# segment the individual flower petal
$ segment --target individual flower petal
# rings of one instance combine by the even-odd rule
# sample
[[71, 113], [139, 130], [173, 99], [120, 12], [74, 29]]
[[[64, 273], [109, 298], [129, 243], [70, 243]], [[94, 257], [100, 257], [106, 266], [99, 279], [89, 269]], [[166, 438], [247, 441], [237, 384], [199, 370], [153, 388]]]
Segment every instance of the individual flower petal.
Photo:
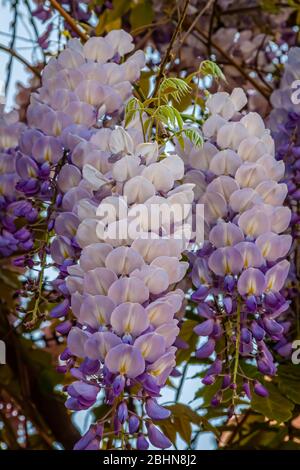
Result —
[[149, 290], [146, 286], [144, 282], [139, 279], [135, 278], [124, 278], [115, 281], [110, 287], [108, 291], [108, 296], [114, 301], [116, 305], [126, 302], [134, 302], [142, 304], [149, 298]]
[[134, 347], [138, 348], [145, 360], [152, 363], [154, 362], [165, 353], [166, 347], [166, 343], [164, 339], [161, 335], [154, 333], [147, 333], [137, 338], [134, 343]]
[[67, 340], [67, 344], [69, 349], [71, 353], [77, 356], [82, 358], [85, 357], [85, 344], [89, 337], [88, 333], [80, 329], [81, 328], [73, 327], [69, 333]]
[[238, 280], [238, 290], [241, 295], [260, 295], [264, 292], [266, 285], [266, 279], [263, 273], [259, 269], [251, 267], [243, 271]]
[[103, 63], [112, 58], [114, 54], [114, 47], [109, 42], [106, 38], [98, 37], [92, 37], [84, 44], [83, 48], [83, 52], [86, 59]]
[[80, 308], [79, 323], [86, 324], [97, 330], [101, 326], [105, 326], [110, 324], [111, 314], [115, 307], [115, 305], [109, 297], [102, 295], [85, 295]]
[[260, 250], [258, 248], [255, 243], [249, 242], [241, 242], [234, 246], [239, 252], [241, 255], [243, 259], [243, 266], [244, 268], [253, 267], [259, 267], [263, 265], [264, 261], [263, 257]]
[[84, 276], [83, 283], [85, 292], [95, 295], [106, 295], [110, 287], [116, 282], [117, 278], [116, 274], [112, 271], [108, 269], [99, 267], [85, 273]]
[[233, 247], [225, 247], [223, 248], [219, 248], [213, 252], [209, 258], [208, 264], [211, 270], [216, 274], [220, 276], [223, 276], [227, 274], [235, 274], [239, 273], [242, 269], [243, 265], [243, 260], [238, 250]]
[[244, 240], [244, 235], [240, 228], [236, 225], [230, 222], [226, 223], [224, 222], [216, 224], [210, 232], [209, 236], [209, 240], [216, 248], [227, 246], [232, 246]]
[[134, 378], [143, 373], [145, 368], [145, 362], [139, 349], [130, 345], [124, 344], [120, 344], [110, 349], [105, 359], [105, 364], [109, 371], [113, 373], [119, 373], [127, 376], [131, 378]]
[[92, 359], [99, 359], [102, 361], [104, 361], [109, 351], [116, 346], [122, 343], [121, 339], [116, 335], [107, 331], [102, 332], [97, 332], [91, 335], [85, 343], [84, 347], [84, 351], [87, 356]]
[[146, 423], [147, 428], [148, 432], [148, 437], [152, 445], [153, 445], [158, 448], [163, 449], [170, 447], [172, 444], [170, 440], [156, 427], [151, 423]]
[[152, 398], [146, 399], [146, 403], [145, 408], [148, 416], [154, 420], [162, 420], [166, 419], [171, 415], [171, 411], [165, 408], [158, 404], [156, 400]]
[[121, 304], [114, 309], [112, 313], [110, 321], [113, 329], [117, 334], [121, 336], [125, 334], [129, 334], [133, 336], [138, 336], [148, 328], [149, 324], [149, 320], [146, 312], [144, 308], [138, 303], [133, 303], [127, 302]]
[[282, 260], [267, 271], [265, 276], [266, 278], [266, 290], [274, 291], [275, 292], [279, 292], [283, 287], [289, 272], [290, 267], [290, 263], [286, 260]]

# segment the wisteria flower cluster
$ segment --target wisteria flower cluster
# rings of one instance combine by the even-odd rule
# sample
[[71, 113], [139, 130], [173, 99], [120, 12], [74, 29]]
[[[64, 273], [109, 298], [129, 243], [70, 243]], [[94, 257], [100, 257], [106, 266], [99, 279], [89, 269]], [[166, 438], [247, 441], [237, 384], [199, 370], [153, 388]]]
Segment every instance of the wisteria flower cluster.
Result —
[[[288, 355], [292, 347], [283, 336], [290, 324], [281, 320], [281, 315], [289, 306], [281, 292], [289, 270], [289, 263], [285, 258], [291, 246], [292, 236], [283, 233], [290, 226], [291, 210], [283, 205], [287, 194], [287, 185], [280, 182], [284, 175], [284, 163], [274, 158], [274, 141], [258, 113], [248, 113], [244, 115], [238, 112], [246, 105], [247, 98], [241, 89], [234, 89], [231, 95], [223, 92], [211, 96], [207, 103], [210, 115], [203, 127], [206, 141], [202, 149], [190, 151], [187, 163], [196, 168], [203, 183], [198, 199], [204, 204], [206, 227], [206, 242], [192, 258], [192, 280], [196, 289], [191, 298], [197, 305], [198, 314], [204, 320], [195, 329], [196, 334], [208, 340], [202, 342], [196, 352], [197, 359], [205, 359], [215, 354], [213, 363], [206, 373], [202, 383], [210, 385], [222, 376], [220, 388], [211, 403], [217, 405], [222, 399], [223, 391], [230, 387], [234, 390], [240, 387], [250, 399], [251, 393], [249, 381], [242, 367], [241, 358], [256, 362], [259, 371], [264, 375], [274, 375], [276, 367], [269, 343], [275, 341], [278, 354]], [[255, 379], [253, 384], [254, 392], [265, 397], [268, 391]]]
[[[193, 200], [192, 185], [175, 186], [175, 182], [182, 178], [184, 169], [183, 160], [173, 155], [160, 158], [157, 143], [141, 143], [136, 145], [131, 137], [122, 127], [112, 130], [100, 130], [94, 136], [93, 143], [99, 142], [104, 163], [109, 159], [113, 162], [110, 170], [104, 174], [94, 166], [83, 161], [83, 181], [96, 193], [102, 186], [110, 186], [110, 193], [102, 199], [98, 208], [92, 197], [82, 200], [71, 209], [81, 218], [75, 238], [82, 249], [79, 264], [68, 267], [66, 286], [71, 295], [72, 309], [77, 318], [77, 326], [72, 328], [68, 336], [68, 348], [63, 355], [68, 367], [73, 366], [73, 356], [84, 359], [78, 368], [72, 368], [71, 373], [79, 380], [67, 388], [70, 397], [66, 405], [72, 409], [85, 409], [94, 404], [100, 389], [104, 390], [107, 403], [111, 403], [116, 437], [125, 432], [137, 435], [137, 447], [141, 449], [149, 445], [143, 433], [143, 424], [147, 427], [149, 439], [154, 446], [163, 448], [171, 445], [167, 438], [153, 425], [152, 421], [166, 418], [171, 413], [159, 405], [156, 400], [169, 375], [175, 366], [175, 355], [176, 349], [173, 345], [179, 331], [174, 315], [180, 310], [184, 292], [173, 288], [184, 276], [189, 263], [180, 261], [183, 241], [156, 233], [145, 232], [145, 236], [118, 238], [102, 237], [102, 226], [122, 228], [127, 220], [121, 217], [125, 206], [129, 221], [139, 205], [164, 204], [174, 205]], [[128, 410], [132, 390], [136, 390], [136, 398], [145, 407], [146, 415], [138, 416], [134, 410]], [[101, 207], [108, 204], [116, 210], [115, 217], [101, 218]], [[71, 216], [66, 213], [61, 216], [65, 221]], [[80, 445], [87, 445], [86, 436]]]
[[16, 163], [17, 153], [16, 149], [20, 135], [26, 126], [18, 121], [18, 113], [14, 111], [9, 113], [4, 112], [4, 105], [1, 103], [0, 116], [0, 212], [1, 216], [0, 233], [0, 252], [1, 256], [8, 256], [18, 250], [26, 250], [32, 248], [32, 242], [29, 232], [18, 228], [14, 221], [22, 215], [29, 222], [35, 221], [37, 215], [33, 208], [29, 205], [21, 207], [16, 201], [18, 197], [18, 193], [15, 188], [18, 178], [16, 170]]
[[[77, 39], [70, 40], [67, 47], [57, 59], [51, 59], [43, 72], [42, 87], [31, 96], [31, 102], [27, 113], [28, 127], [20, 137], [16, 154], [16, 171], [14, 180], [19, 196], [12, 209], [15, 217], [27, 217], [28, 222], [34, 222], [48, 208], [46, 220], [49, 231], [54, 227], [55, 208], [60, 206], [63, 193], [77, 185], [81, 179], [81, 170], [71, 162], [70, 151], [83, 140], [90, 138], [92, 131], [119, 120], [124, 108], [124, 102], [131, 94], [131, 83], [138, 78], [140, 69], [144, 66], [144, 56], [142, 52], [137, 52], [121, 64], [121, 58], [133, 49], [132, 37], [123, 31], [113, 31], [104, 38], [92, 38], [83, 47]], [[15, 262], [21, 265], [31, 264], [30, 256], [26, 254]], [[22, 237], [30, 236], [31, 227], [23, 226]], [[32, 242], [30, 247], [23, 247], [25, 252], [32, 248]], [[71, 246], [69, 252], [70, 257], [74, 250]], [[45, 217], [42, 217], [41, 223], [45, 224]], [[30, 199], [34, 200], [34, 208]], [[14, 246], [12, 252], [17, 250]]]
[[290, 48], [279, 88], [272, 93], [271, 97], [271, 101], [273, 108], [269, 117], [269, 123], [276, 146], [276, 156], [278, 160], [282, 159], [286, 162], [285, 180], [288, 190], [287, 202], [292, 211], [291, 226], [291, 232], [295, 241], [289, 258], [292, 262], [292, 266], [289, 277], [288, 289], [288, 293], [294, 304], [295, 315], [299, 315], [297, 300], [299, 289], [298, 285], [299, 271], [299, 264], [297, 261], [299, 249], [300, 229], [299, 231], [300, 215], [299, 205], [300, 193], [299, 189], [300, 175], [300, 160], [299, 156], [300, 144], [299, 138], [300, 120], [299, 87], [298, 79], [299, 75], [300, 57], [300, 48]]
[[[163, 61], [154, 85], [146, 94], [137, 82], [146, 62], [145, 53], [135, 49], [132, 36], [122, 30], [112, 30], [104, 37], [91, 37], [83, 44], [77, 39], [71, 39], [64, 50], [50, 60], [42, 72], [41, 87], [32, 92], [25, 125], [14, 112], [7, 114], [0, 107], [0, 256], [11, 257], [26, 279], [15, 297], [18, 310], [24, 313], [22, 328], [34, 327], [50, 310], [51, 330], [58, 332], [59, 356], [57, 369], [64, 377], [67, 413], [84, 410], [95, 411], [95, 421], [75, 445], [75, 450], [168, 448], [175, 442], [167, 428], [177, 416], [160, 400], [169, 378], [180, 376], [181, 348], [202, 366], [202, 383], [213, 388], [211, 406], [216, 407], [231, 399], [226, 411], [230, 418], [237, 404], [250, 402], [254, 393], [261, 398], [268, 398], [268, 382], [276, 374], [279, 358], [289, 358], [291, 351], [291, 321], [286, 279], [295, 280], [294, 252], [291, 248], [299, 223], [299, 135], [300, 112], [290, 96], [299, 71], [299, 49], [291, 49], [279, 90], [273, 93], [271, 101], [275, 109], [270, 116], [270, 132], [259, 113], [242, 111], [251, 107], [243, 89], [199, 95], [200, 81], [207, 76], [201, 64], [196, 73], [179, 78], [172, 77], [172, 55]], [[213, 11], [209, 49], [221, 57], [225, 49], [230, 61], [235, 55], [237, 66], [257, 64], [263, 67], [269, 64], [270, 37], [250, 30], [241, 18], [242, 31], [224, 21], [225, 28], [215, 27]], [[94, 10], [85, 2], [62, 1], [62, 5], [73, 12], [77, 21], [90, 22]], [[178, 110], [184, 96], [197, 88], [192, 116]], [[37, 1], [36, 17], [46, 22], [53, 13], [49, 6]], [[185, 344], [182, 332], [194, 321], [190, 330], [197, 348]], [[219, 78], [223, 75], [217, 65], [207, 60], [211, 75]], [[46, 270], [56, 271], [56, 277], [48, 289]], [[51, 23], [40, 43], [47, 48]], [[203, 2], [194, 1], [186, 16], [197, 14], [194, 7]], [[195, 423], [199, 424], [197, 412], [189, 409]], [[179, 391], [190, 363], [188, 358]], [[110, 2], [104, 2], [100, 12], [110, 7]], [[187, 47], [193, 46], [195, 38], [188, 38]], [[206, 15], [197, 19], [207, 26]], [[255, 47], [265, 43], [258, 54]], [[32, 279], [33, 270], [39, 273]]]
[[[135, 205], [167, 202], [168, 205], [193, 200], [192, 184], [177, 188], [174, 184], [183, 177], [184, 165], [179, 157], [166, 156], [160, 161], [157, 143], [143, 143], [140, 125], [133, 125], [127, 132], [121, 127], [114, 127], [131, 92], [131, 83], [137, 79], [144, 62], [143, 53], [137, 52], [121, 65], [118, 58], [132, 50], [131, 37], [122, 31], [113, 31], [104, 38], [92, 38], [83, 46], [76, 40], [70, 41], [67, 49], [49, 63], [43, 73], [42, 87], [33, 96], [27, 115], [29, 127], [21, 136], [17, 164], [18, 179], [17, 188], [27, 197], [40, 195], [44, 201], [50, 201], [51, 212], [47, 214], [48, 231], [54, 228], [57, 235], [51, 245], [51, 255], [60, 272], [55, 284], [59, 292], [67, 298], [52, 311], [52, 317], [61, 318], [67, 315], [70, 304], [77, 319], [77, 326], [73, 328], [70, 320], [61, 321], [56, 329], [62, 334], [68, 333], [68, 348], [60, 357], [66, 363], [60, 367], [61, 372], [69, 370], [78, 380], [67, 388], [70, 397], [66, 407], [77, 410], [90, 408], [94, 403], [101, 388], [105, 390], [107, 403], [111, 404], [116, 435], [126, 430], [137, 437], [137, 448], [147, 448], [149, 444], [144, 435], [144, 424], [150, 441], [158, 447], [168, 447], [171, 442], [152, 424], [152, 419], [162, 419], [171, 414], [156, 402], [160, 390], [175, 365], [175, 348], [173, 344], [179, 331], [174, 315], [180, 308], [184, 294], [179, 290], [169, 291], [185, 274], [187, 263], [179, 261], [182, 249], [180, 240], [170, 240], [157, 234], [158, 239], [142, 239], [104, 242], [99, 236], [99, 223], [103, 223], [97, 215], [103, 204], [128, 204], [129, 218]], [[135, 387], [137, 397], [145, 407], [148, 417], [145, 422], [132, 409], [128, 412], [126, 394]], [[85, 435], [76, 448], [99, 447], [102, 424], [89, 430], [90, 442]], [[79, 368], [74, 366], [75, 357], [83, 359]], [[74, 263], [79, 258], [79, 265]]]
[[283, 159], [286, 163], [286, 174], [285, 176], [288, 187], [288, 194], [290, 206], [293, 212], [292, 217], [292, 227], [299, 223], [299, 214], [297, 210], [297, 203], [299, 199], [299, 126], [300, 112], [298, 84], [297, 81], [299, 76], [300, 56], [300, 48], [291, 48], [288, 55], [283, 74], [281, 79], [279, 88], [272, 93], [271, 97], [271, 101], [273, 108], [269, 117], [269, 124], [276, 146], [276, 155], [279, 160]]

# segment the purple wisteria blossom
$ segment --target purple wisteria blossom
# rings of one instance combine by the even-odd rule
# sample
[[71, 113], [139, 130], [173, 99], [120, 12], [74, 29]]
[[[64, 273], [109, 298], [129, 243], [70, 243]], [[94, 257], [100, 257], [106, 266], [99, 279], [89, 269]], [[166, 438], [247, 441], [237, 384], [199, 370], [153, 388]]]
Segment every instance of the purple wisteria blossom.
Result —
[[274, 375], [277, 367], [269, 345], [275, 342], [277, 353], [287, 356], [291, 350], [291, 346], [285, 338], [290, 323], [283, 321], [282, 314], [289, 306], [283, 295], [283, 288], [291, 266], [286, 258], [291, 246], [292, 237], [284, 233], [290, 225], [291, 211], [284, 204], [288, 189], [286, 184], [280, 182], [284, 176], [285, 167], [283, 162], [275, 159], [274, 141], [258, 113], [239, 113], [248, 100], [241, 89], [234, 89], [231, 95], [225, 92], [217, 93], [208, 99], [207, 104], [210, 115], [203, 127], [205, 142], [202, 149], [191, 148], [184, 156], [189, 175], [202, 182], [197, 195], [198, 201], [204, 204], [205, 230], [205, 244], [195, 253], [190, 255], [192, 281], [195, 289], [190, 300], [195, 303], [199, 317], [204, 319], [194, 330], [202, 339], [195, 356], [200, 360], [212, 356], [214, 362], [206, 372], [203, 383], [209, 386], [219, 380], [219, 390], [212, 400], [212, 405], [218, 405], [222, 400], [223, 391], [231, 387], [235, 394], [243, 391], [250, 397], [249, 380], [252, 384], [254, 392], [264, 396], [267, 392], [259, 382], [255, 382], [243, 370], [243, 364], [255, 364], [262, 375]]
[[[130, 220], [136, 206], [143, 204], [162, 203], [173, 204], [193, 198], [192, 185], [184, 185], [180, 191], [177, 182], [183, 178], [184, 166], [182, 160], [174, 156], [161, 156], [156, 142], [144, 142], [142, 130], [138, 118], [125, 130], [122, 125], [124, 105], [131, 96], [133, 82], [139, 78], [140, 70], [144, 65], [144, 54], [138, 50], [121, 63], [120, 58], [133, 50], [132, 37], [123, 31], [112, 31], [105, 37], [91, 38], [82, 46], [78, 40], [69, 40], [68, 47], [55, 59], [51, 59], [43, 72], [42, 87], [33, 95], [27, 114], [29, 127], [20, 138], [20, 150], [16, 163], [18, 178], [17, 189], [28, 197], [40, 197], [51, 209], [47, 216], [48, 230], [54, 229], [56, 235], [51, 244], [50, 254], [60, 273], [54, 283], [58, 295], [65, 297], [51, 312], [51, 316], [60, 320], [56, 330], [63, 335], [68, 334], [67, 348], [61, 355], [60, 372], [70, 371], [77, 381], [66, 388], [69, 395], [66, 405], [71, 410], [87, 409], [94, 405], [100, 391], [105, 393], [105, 402], [111, 405], [111, 413], [107, 419], [113, 420], [116, 437], [121, 432], [133, 432], [139, 448], [147, 446], [145, 434], [149, 431], [149, 440], [161, 447], [167, 447], [171, 444], [152, 423], [151, 419], [164, 418], [170, 414], [155, 401], [175, 365], [175, 349], [173, 345], [179, 332], [178, 320], [173, 317], [181, 308], [183, 292], [174, 288], [186, 273], [188, 263], [180, 261], [182, 250], [182, 240], [170, 239], [166, 227], [162, 226], [154, 238], [134, 237], [103, 237], [102, 229], [123, 226], [122, 211], [126, 208]], [[126, 408], [133, 389], [137, 399], [149, 412], [146, 420]], [[99, 447], [100, 437], [92, 426], [87, 438], [80, 441], [76, 448]], [[114, 217], [103, 219], [100, 210], [108, 204], [116, 209]], [[70, 318], [70, 308], [77, 321]]]
[[[77, 318], [77, 324], [69, 332], [67, 349], [63, 356], [65, 366], [76, 378], [80, 377], [85, 383], [95, 385], [105, 393], [107, 403], [111, 404], [117, 414], [114, 420], [115, 432], [132, 432], [137, 438], [137, 448], [145, 448], [147, 440], [144, 434], [148, 431], [150, 443], [157, 442], [158, 447], [168, 447], [172, 444], [151, 423], [151, 419], [165, 419], [170, 413], [155, 401], [175, 365], [175, 355], [176, 349], [173, 345], [179, 333], [178, 322], [174, 315], [182, 308], [183, 292], [173, 288], [184, 276], [189, 264], [181, 261], [182, 240], [156, 234], [155, 238], [141, 236], [122, 238], [105, 236], [100, 229], [104, 224], [107, 229], [118, 226], [125, 221], [119, 216], [126, 205], [128, 219], [135, 208], [144, 203], [146, 207], [152, 203], [174, 203], [173, 187], [177, 187], [176, 200], [184, 200], [183, 194], [193, 197], [192, 186], [176, 186], [176, 180], [182, 179], [184, 166], [180, 158], [173, 156], [161, 159], [156, 142], [142, 143], [140, 133], [131, 135], [121, 127], [114, 129], [99, 130], [91, 140], [94, 146], [101, 145], [99, 156], [104, 162], [88, 160], [84, 154], [81, 162], [84, 188], [88, 192], [81, 198], [69, 198], [69, 191], [65, 194], [62, 205], [72, 203], [71, 211], [79, 218], [75, 239], [82, 250], [78, 264], [67, 267], [68, 275], [65, 280], [65, 287], [70, 295], [73, 312]], [[148, 417], [143, 424], [143, 418], [124, 410], [133, 389], [137, 390], [135, 399], [144, 406]], [[116, 208], [115, 214], [103, 221], [101, 209], [107, 205]], [[79, 404], [72, 401], [74, 409], [85, 406], [81, 398]], [[67, 220], [70, 216], [67, 211], [60, 216]], [[85, 408], [89, 408], [91, 403], [87, 399]]]

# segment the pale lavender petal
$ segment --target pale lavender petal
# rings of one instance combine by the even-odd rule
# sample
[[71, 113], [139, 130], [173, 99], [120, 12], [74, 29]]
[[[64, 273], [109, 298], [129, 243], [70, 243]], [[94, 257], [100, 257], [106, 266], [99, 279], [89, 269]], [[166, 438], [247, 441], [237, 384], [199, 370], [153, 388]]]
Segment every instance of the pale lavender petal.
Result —
[[264, 274], [258, 269], [251, 267], [242, 272], [239, 278], [238, 283], [238, 290], [241, 295], [260, 295], [264, 292], [266, 285], [266, 280]]
[[282, 261], [278, 263], [267, 271], [265, 276], [266, 278], [266, 290], [270, 290], [275, 292], [279, 292], [283, 287], [289, 272], [290, 267], [290, 263], [286, 260], [282, 260]]
[[127, 302], [121, 304], [114, 309], [112, 313], [110, 321], [113, 329], [118, 335], [129, 334], [133, 336], [137, 336], [147, 329], [149, 325], [149, 321], [148, 316], [144, 308], [140, 304], [136, 303], [131, 303]]
[[152, 363], [165, 353], [166, 349], [166, 343], [164, 339], [161, 335], [154, 333], [148, 333], [143, 335], [136, 339], [134, 343], [134, 347], [135, 347], [141, 351], [141, 353], [145, 360]]
[[105, 364], [109, 371], [113, 373], [119, 373], [127, 376], [131, 378], [134, 378], [143, 373], [145, 368], [145, 362], [140, 351], [136, 348], [130, 345], [125, 344], [121, 344], [112, 348], [108, 353], [105, 359]]
[[104, 361], [109, 351], [116, 346], [122, 343], [121, 339], [116, 335], [110, 332], [106, 331], [107, 332], [97, 332], [91, 335], [89, 339], [86, 342], [84, 346], [84, 351], [87, 356], [92, 359], [99, 359], [102, 361]]

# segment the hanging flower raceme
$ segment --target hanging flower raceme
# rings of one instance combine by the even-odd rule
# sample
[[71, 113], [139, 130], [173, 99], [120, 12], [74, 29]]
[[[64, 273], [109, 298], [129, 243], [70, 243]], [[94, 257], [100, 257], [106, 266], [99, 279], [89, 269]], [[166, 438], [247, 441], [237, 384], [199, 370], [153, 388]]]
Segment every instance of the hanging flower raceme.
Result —
[[293, 211], [291, 223], [293, 229], [296, 235], [297, 229], [297, 224], [299, 224], [300, 216], [297, 206], [300, 196], [299, 186], [300, 178], [300, 167], [299, 150], [300, 142], [299, 137], [300, 115], [299, 93], [297, 89], [298, 72], [300, 61], [300, 48], [291, 48], [289, 52], [288, 57], [282, 77], [279, 88], [272, 93], [271, 98], [271, 103], [273, 107], [269, 117], [269, 123], [275, 143], [276, 149], [276, 156], [278, 160], [284, 160], [286, 167], [286, 181], [288, 188], [288, 196], [289, 204]]
[[[91, 38], [83, 47], [78, 40], [71, 40], [65, 50], [56, 58], [51, 59], [42, 74], [42, 86], [31, 97], [31, 103], [27, 112], [28, 127], [21, 135], [16, 159], [17, 189], [22, 195], [22, 203], [18, 200], [15, 210], [21, 217], [29, 204], [34, 201], [35, 217], [51, 231], [53, 227], [56, 210], [60, 207], [63, 193], [81, 182], [81, 170], [71, 162], [70, 152], [81, 142], [86, 142], [101, 126], [113, 124], [121, 118], [125, 101], [131, 94], [131, 83], [137, 79], [144, 64], [144, 54], [140, 50], [121, 63], [123, 56], [133, 50], [132, 37], [123, 31], [111, 31], [106, 37]], [[26, 255], [15, 260], [19, 265], [31, 263], [30, 257]], [[69, 246], [68, 247], [68, 257], [74, 259], [78, 246]], [[47, 214], [45, 219], [45, 209]]]
[[300, 48], [291, 48], [285, 65], [279, 88], [271, 94], [271, 103], [273, 107], [269, 117], [269, 123], [275, 143], [276, 153], [277, 160], [283, 160], [286, 166], [285, 179], [288, 190], [287, 202], [292, 211], [291, 226], [291, 231], [292, 235], [295, 240], [291, 251], [289, 257], [292, 264], [287, 285], [287, 294], [292, 301], [291, 308], [291, 313], [294, 317], [293, 320], [300, 314], [297, 300], [299, 293], [299, 264], [297, 260], [299, 252], [300, 228], [300, 212], [299, 208], [300, 192], [299, 186], [300, 178], [300, 111], [298, 83], [300, 59]]
[[[73, 213], [79, 220], [75, 236], [76, 242], [82, 250], [78, 264], [67, 267], [68, 276], [61, 288], [69, 295], [73, 312], [77, 318], [77, 325], [70, 330], [68, 337], [68, 347], [61, 357], [64, 362], [63, 368], [70, 371], [77, 380], [67, 388], [70, 397], [67, 401], [67, 407], [74, 410], [88, 409], [95, 403], [101, 390], [107, 403], [111, 405], [111, 412], [88, 431], [75, 448], [88, 448], [89, 444], [96, 439], [98, 448], [101, 439], [108, 437], [107, 422], [113, 422], [115, 437], [123, 436], [127, 442], [135, 436], [137, 448], [144, 449], [149, 445], [147, 438], [155, 446], [161, 448], [169, 447], [171, 443], [152, 422], [168, 417], [170, 412], [157, 403], [160, 391], [175, 366], [175, 351], [174, 343], [179, 332], [175, 315], [180, 310], [184, 292], [174, 288], [186, 273], [188, 263], [180, 261], [185, 242], [182, 236], [175, 237], [188, 215], [182, 208], [194, 198], [192, 184], [178, 185], [176, 181], [181, 180], [184, 173], [184, 164], [179, 156], [160, 156], [157, 143], [137, 143], [137, 133], [132, 133], [133, 137], [121, 127], [99, 130], [85, 146], [81, 144], [82, 189], [86, 193], [77, 198], [78, 188], [66, 192], [62, 204], [69, 212], [61, 213], [58, 227], [67, 227]], [[156, 224], [149, 220], [152, 208], [156, 214], [164, 207], [173, 209], [175, 214], [171, 224], [167, 214]], [[61, 305], [61, 311], [55, 311], [53, 316], [62, 317], [67, 312]], [[90, 151], [90, 145], [97, 147], [97, 159]], [[130, 403], [134, 397], [134, 406]], [[101, 433], [97, 433], [100, 425]]]
[[[155, 239], [132, 236], [120, 238], [119, 230], [125, 218], [131, 220], [137, 207], [166, 204], [174, 207], [193, 200], [192, 184], [177, 188], [174, 182], [183, 178], [184, 166], [179, 156], [166, 157], [160, 162], [157, 143], [143, 143], [143, 134], [139, 124], [133, 123], [126, 133], [122, 127], [114, 128], [116, 123], [121, 122], [124, 103], [131, 93], [131, 82], [137, 79], [145, 61], [143, 53], [138, 52], [119, 65], [120, 56], [132, 50], [132, 37], [121, 31], [113, 31], [104, 38], [92, 38], [83, 46], [76, 40], [70, 41], [67, 49], [48, 64], [44, 71], [42, 87], [33, 97], [28, 112], [29, 130], [22, 135], [17, 166], [20, 178], [18, 187], [26, 196], [37, 198], [42, 193], [52, 207], [47, 219], [49, 231], [53, 228], [57, 235], [51, 245], [51, 256], [61, 273], [54, 283], [65, 299], [52, 310], [51, 317], [59, 319], [57, 329], [62, 335], [69, 332], [67, 349], [62, 355], [61, 371], [71, 370], [77, 381], [68, 387], [69, 399], [66, 405], [73, 410], [86, 409], [94, 404], [101, 389], [112, 409], [109, 421], [114, 420], [116, 436], [120, 430], [135, 436], [139, 448], [147, 447], [146, 429], [151, 443], [159, 447], [168, 447], [171, 442], [152, 424], [152, 419], [162, 419], [170, 414], [155, 401], [175, 365], [175, 350], [174, 343], [179, 331], [174, 315], [180, 308], [184, 294], [179, 290], [169, 291], [183, 278], [188, 264], [180, 262], [183, 241], [168, 238], [170, 228], [167, 223], [156, 227]], [[91, 448], [108, 430], [102, 428], [105, 421], [93, 427], [76, 448]], [[129, 406], [133, 393], [149, 415], [145, 422]], [[115, 219], [104, 220], [100, 213], [109, 204], [116, 212]], [[103, 239], [102, 228], [117, 226], [117, 236]], [[70, 304], [78, 324], [72, 328], [73, 320], [59, 320], [68, 315]], [[184, 218], [179, 213], [171, 225], [173, 231]], [[143, 231], [147, 232], [147, 216], [138, 222]], [[46, 176], [42, 182], [41, 171]]]
[[[239, 393], [243, 390], [250, 399], [251, 392], [247, 372], [243, 370], [243, 364], [255, 361], [260, 372], [264, 375], [274, 375], [276, 366], [268, 343], [276, 342], [278, 354], [288, 355], [290, 347], [283, 335], [290, 325], [283, 321], [281, 315], [289, 306], [281, 293], [289, 270], [289, 263], [285, 258], [291, 246], [292, 236], [283, 234], [290, 222], [291, 210], [283, 205], [287, 194], [287, 185], [280, 182], [284, 175], [284, 163], [274, 158], [274, 142], [258, 113], [239, 114], [247, 100], [242, 89], [234, 89], [231, 95], [227, 93], [217, 93], [209, 98], [207, 106], [211, 114], [203, 126], [203, 130], [206, 141], [202, 149], [192, 151], [189, 157], [202, 175], [203, 187], [198, 200], [204, 204], [206, 242], [196, 254], [191, 255], [192, 267], [191, 275], [195, 290], [190, 299], [197, 304], [198, 315], [204, 320], [193, 330], [202, 340], [195, 356], [201, 360], [214, 355], [214, 361], [202, 381], [208, 385], [220, 381], [219, 390], [211, 402], [216, 406], [222, 399], [223, 391], [229, 387]], [[253, 389], [257, 394], [265, 396], [268, 392], [259, 382], [252, 380]]]
[[18, 114], [15, 110], [9, 113], [4, 112], [4, 107], [1, 103], [0, 116], [0, 218], [1, 222], [0, 231], [0, 256], [9, 256], [18, 250], [25, 251], [32, 247], [31, 233], [25, 228], [16, 227], [16, 218], [22, 217], [29, 222], [33, 222], [36, 218], [36, 214], [30, 202], [23, 201], [18, 204], [18, 192], [14, 189], [19, 177], [16, 172], [16, 161], [18, 150], [18, 140], [21, 133], [24, 129], [25, 125], [18, 122]]

